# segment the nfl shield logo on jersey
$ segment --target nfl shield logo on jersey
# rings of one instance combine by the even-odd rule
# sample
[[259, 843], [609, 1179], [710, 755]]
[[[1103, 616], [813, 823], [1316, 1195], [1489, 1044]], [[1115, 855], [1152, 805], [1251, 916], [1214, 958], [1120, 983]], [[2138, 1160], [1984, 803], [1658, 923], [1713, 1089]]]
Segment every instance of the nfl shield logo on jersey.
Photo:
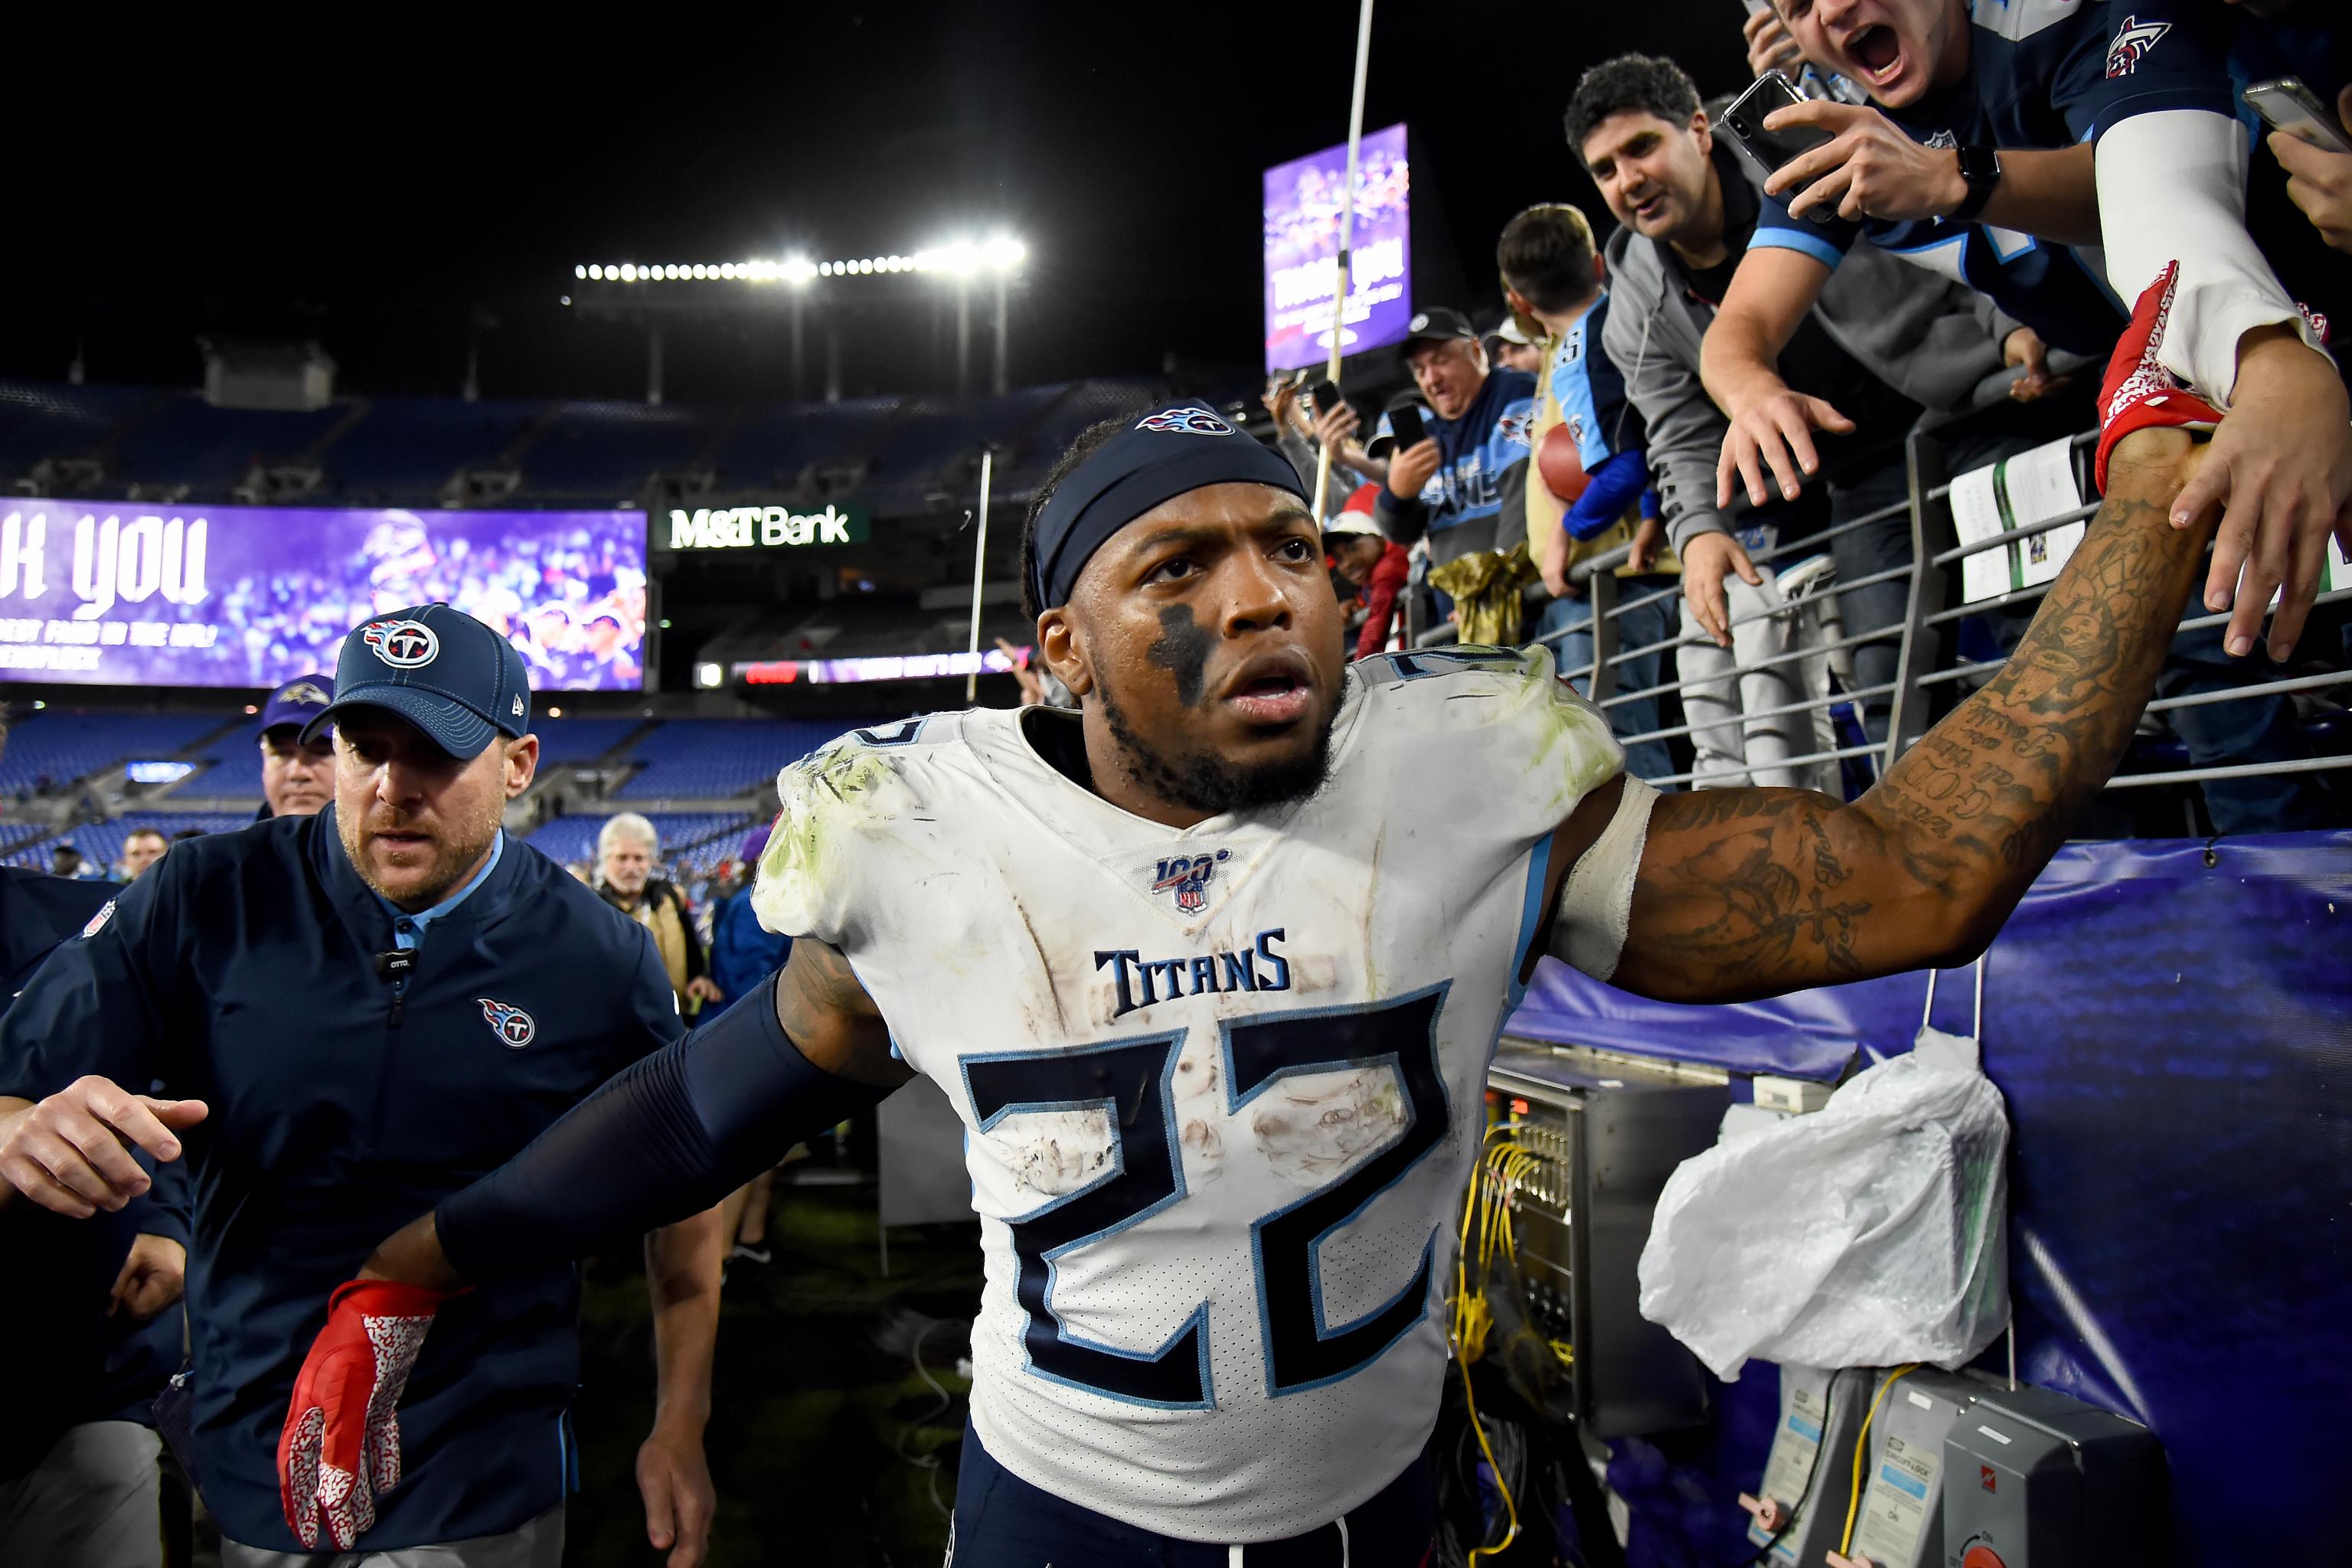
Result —
[[1212, 436], [1231, 436], [1236, 433], [1233, 426], [1209, 409], [1194, 405], [1182, 405], [1163, 410], [1146, 416], [1134, 427], [1139, 430]]
[[536, 1027], [533, 1018], [521, 1008], [488, 998], [478, 998], [486, 1020], [503, 1043], [511, 1048], [519, 1049], [529, 1045], [535, 1037]]
[[1206, 906], [1205, 884], [1213, 874], [1216, 864], [1230, 858], [1230, 850], [1221, 849], [1213, 853], [1159, 859], [1152, 892], [1174, 891], [1176, 907], [1186, 914], [1198, 912]]
[[368, 623], [360, 629], [363, 643], [385, 664], [403, 668], [418, 667], [430, 663], [437, 655], [437, 637], [429, 627], [413, 619], [393, 619]]

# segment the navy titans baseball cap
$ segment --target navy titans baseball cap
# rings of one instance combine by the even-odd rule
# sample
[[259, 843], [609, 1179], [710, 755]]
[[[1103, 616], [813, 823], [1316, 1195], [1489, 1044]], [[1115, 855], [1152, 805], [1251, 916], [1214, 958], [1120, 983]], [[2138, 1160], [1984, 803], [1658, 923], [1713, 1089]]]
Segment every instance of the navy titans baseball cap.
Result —
[[353, 629], [343, 641], [334, 680], [335, 700], [309, 718], [303, 739], [319, 732], [338, 711], [357, 707], [383, 708], [408, 720], [453, 756], [469, 760], [482, 752], [499, 734], [520, 739], [529, 729], [530, 696], [527, 668], [509, 638], [443, 602], [380, 615]]
[[309, 674], [290, 679], [274, 689], [262, 706], [257, 730], [263, 736], [281, 727], [307, 728], [309, 722], [333, 701], [334, 682], [324, 674]]

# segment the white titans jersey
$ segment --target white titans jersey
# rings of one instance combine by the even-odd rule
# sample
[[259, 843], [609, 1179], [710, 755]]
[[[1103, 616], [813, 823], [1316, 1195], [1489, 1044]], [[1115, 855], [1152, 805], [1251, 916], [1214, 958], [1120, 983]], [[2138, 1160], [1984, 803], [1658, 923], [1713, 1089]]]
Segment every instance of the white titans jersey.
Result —
[[[783, 812], [761, 868], [754, 905], [768, 928], [838, 946], [888, 1022], [898, 1052], [946, 1091], [961, 1117], [984, 1251], [984, 1302], [974, 1330], [973, 1423], [991, 1456], [1034, 1486], [1129, 1524], [1192, 1541], [1246, 1544], [1317, 1529], [1369, 1499], [1408, 1467], [1433, 1428], [1447, 1352], [1442, 1311], [1463, 1191], [1483, 1124], [1484, 1076], [1539, 920], [1550, 834], [1622, 761], [1605, 719], [1556, 679], [1549, 651], [1470, 650], [1381, 656], [1351, 667], [1332, 737], [1329, 782], [1309, 800], [1171, 830], [1121, 811], [1064, 775], [1032, 748], [1018, 710], [972, 710], [849, 734], [780, 776]], [[1028, 710], [1029, 725], [1076, 723], [1053, 710]]]

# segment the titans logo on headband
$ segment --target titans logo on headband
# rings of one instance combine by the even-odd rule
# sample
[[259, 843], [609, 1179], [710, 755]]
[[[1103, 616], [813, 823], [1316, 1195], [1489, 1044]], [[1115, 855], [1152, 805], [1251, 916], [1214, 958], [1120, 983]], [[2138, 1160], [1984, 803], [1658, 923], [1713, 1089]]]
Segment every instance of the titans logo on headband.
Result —
[[1149, 416], [1139, 422], [1135, 428], [1140, 430], [1213, 436], [1231, 436], [1238, 434], [1230, 424], [1210, 410], [1197, 406], [1184, 406], [1160, 411]]

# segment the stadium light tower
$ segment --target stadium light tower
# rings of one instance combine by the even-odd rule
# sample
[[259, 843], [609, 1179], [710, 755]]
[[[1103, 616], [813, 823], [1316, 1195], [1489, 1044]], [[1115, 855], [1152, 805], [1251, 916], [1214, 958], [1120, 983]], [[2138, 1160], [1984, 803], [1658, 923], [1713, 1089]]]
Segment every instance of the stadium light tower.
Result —
[[[1030, 254], [1024, 242], [1000, 229], [982, 241], [963, 236], [911, 254], [819, 260], [803, 254], [714, 263], [586, 262], [573, 266], [574, 291], [590, 311], [644, 322], [648, 331], [648, 402], [660, 401], [661, 312], [710, 313], [740, 307], [781, 286], [790, 306], [794, 395], [801, 387], [805, 310], [809, 301], [852, 305], [873, 286], [856, 279], [925, 273], [945, 279], [956, 293], [958, 347], [957, 387], [968, 391], [970, 380], [970, 293], [975, 283], [992, 279], [995, 289], [995, 346], [992, 387], [1002, 394], [1009, 385], [1009, 290]], [[716, 291], [690, 286], [721, 284]]]

